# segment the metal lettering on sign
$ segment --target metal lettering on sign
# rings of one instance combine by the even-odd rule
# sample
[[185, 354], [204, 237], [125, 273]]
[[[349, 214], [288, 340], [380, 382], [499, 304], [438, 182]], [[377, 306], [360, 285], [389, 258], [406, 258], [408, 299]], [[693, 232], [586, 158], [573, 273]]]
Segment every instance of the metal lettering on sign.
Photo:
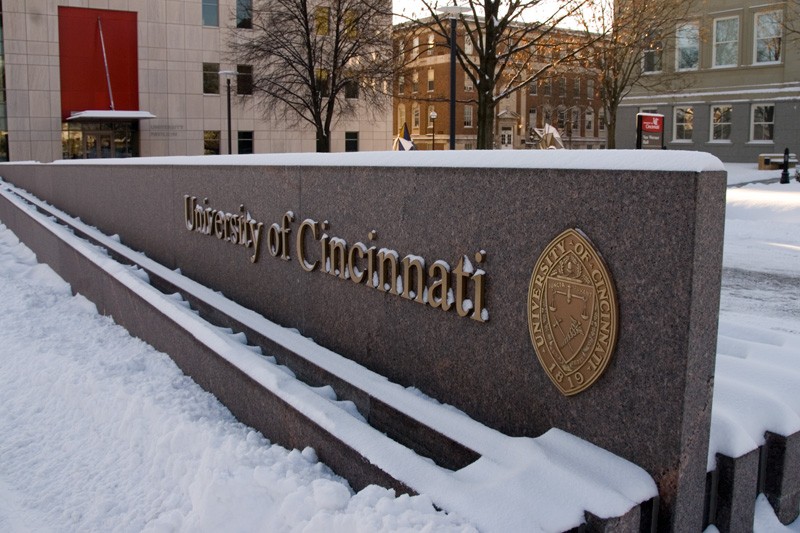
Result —
[[599, 378], [608, 366], [616, 344], [618, 324], [617, 300], [611, 275], [602, 258], [585, 235], [578, 229], [568, 229], [555, 238], [539, 257], [531, 277], [528, 298], [528, 320], [531, 339], [540, 362], [549, 377], [563, 395], [571, 396], [585, 390]]

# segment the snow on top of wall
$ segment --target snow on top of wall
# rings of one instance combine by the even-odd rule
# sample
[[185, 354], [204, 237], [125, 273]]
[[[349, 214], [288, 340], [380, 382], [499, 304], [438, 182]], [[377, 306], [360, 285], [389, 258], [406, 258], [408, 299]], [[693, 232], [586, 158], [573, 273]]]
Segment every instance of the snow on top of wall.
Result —
[[393, 151], [344, 153], [301, 153], [201, 156], [177, 156], [116, 159], [74, 160], [56, 160], [55, 164], [145, 165], [262, 166], [353, 166], [437, 168], [508, 168], [606, 170], [653, 170], [695, 172], [724, 170], [722, 162], [713, 155], [701, 152], [653, 150], [467, 150], [463, 151], [422, 151], [400, 152]]

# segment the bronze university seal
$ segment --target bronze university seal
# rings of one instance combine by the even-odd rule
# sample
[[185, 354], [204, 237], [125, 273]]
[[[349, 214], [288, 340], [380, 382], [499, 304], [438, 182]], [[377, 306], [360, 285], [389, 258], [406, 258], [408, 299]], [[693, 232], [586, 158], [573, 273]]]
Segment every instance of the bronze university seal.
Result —
[[585, 390], [597, 380], [607, 367], [616, 344], [618, 320], [617, 302], [613, 284], [608, 268], [587, 237], [579, 229], [568, 229], [556, 237], [541, 254], [531, 276], [528, 299], [528, 320], [531, 339], [540, 362], [550, 379], [563, 394], [569, 396]]

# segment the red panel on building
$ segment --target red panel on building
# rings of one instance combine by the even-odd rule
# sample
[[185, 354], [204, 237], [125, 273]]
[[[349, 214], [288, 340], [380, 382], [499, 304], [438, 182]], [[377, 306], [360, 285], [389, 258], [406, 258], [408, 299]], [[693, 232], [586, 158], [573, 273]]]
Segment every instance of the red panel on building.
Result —
[[[113, 95], [114, 110], [139, 110], [138, 77], [138, 57], [137, 14], [133, 12], [67, 7], [59, 6], [58, 11], [62, 121], [72, 113], [88, 110], [112, 110], [111, 95]], [[105, 51], [105, 61], [101, 41], [101, 24]], [[111, 87], [110, 95], [108, 83], [109, 78]]]

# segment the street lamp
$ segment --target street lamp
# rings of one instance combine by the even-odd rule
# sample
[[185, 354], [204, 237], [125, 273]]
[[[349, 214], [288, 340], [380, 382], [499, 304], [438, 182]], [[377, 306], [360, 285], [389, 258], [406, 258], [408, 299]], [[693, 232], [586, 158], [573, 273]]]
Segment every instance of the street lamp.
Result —
[[459, 15], [469, 11], [469, 8], [458, 6], [445, 6], [437, 8], [437, 11], [447, 16], [450, 21], [450, 105], [449, 144], [450, 150], [455, 150], [456, 98], [456, 84], [455, 80], [456, 66], [456, 53], [457, 49], [456, 36], [456, 26]]
[[434, 108], [430, 111], [429, 118], [431, 123], [432, 133], [432, 150], [435, 150], [435, 121], [438, 116]]
[[238, 74], [236, 71], [225, 70], [227, 71], [219, 71], [218, 74], [226, 79], [227, 93], [227, 118], [228, 140], [228, 154], [232, 154], [232, 135], [231, 112], [231, 79]]

